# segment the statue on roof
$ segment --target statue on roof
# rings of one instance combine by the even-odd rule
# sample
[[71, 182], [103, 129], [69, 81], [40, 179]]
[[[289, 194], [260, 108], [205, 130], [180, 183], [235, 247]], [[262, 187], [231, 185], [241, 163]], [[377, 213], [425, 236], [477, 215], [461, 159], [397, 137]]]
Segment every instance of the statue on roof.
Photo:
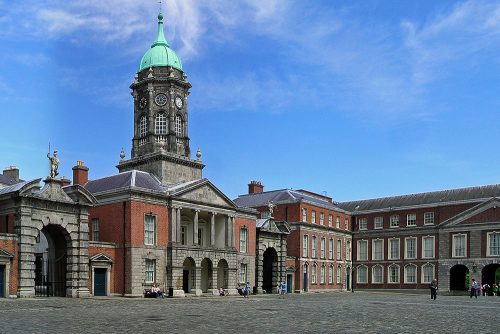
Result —
[[269, 214], [269, 218], [273, 218], [273, 213], [276, 206], [277, 205], [273, 204], [270, 200], [268, 203]]
[[53, 154], [54, 155], [50, 156], [50, 149], [48, 154], [47, 152], [47, 158], [49, 159], [50, 167], [50, 171], [49, 178], [54, 179], [59, 174], [58, 172], [59, 164], [59, 160], [57, 157], [57, 150], [54, 150]]

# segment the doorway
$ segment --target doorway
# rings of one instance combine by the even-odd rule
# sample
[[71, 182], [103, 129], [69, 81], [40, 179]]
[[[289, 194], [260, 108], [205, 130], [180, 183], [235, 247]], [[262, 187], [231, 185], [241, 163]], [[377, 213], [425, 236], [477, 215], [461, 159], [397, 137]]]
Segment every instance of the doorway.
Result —
[[184, 260], [183, 267], [183, 289], [185, 293], [188, 293], [193, 289], [195, 280], [196, 273], [195, 270], [195, 263], [193, 259], [191, 258], [187, 258]]
[[292, 293], [293, 289], [292, 287], [293, 279], [293, 275], [291, 274], [287, 274], [287, 293]]
[[95, 268], [94, 271], [94, 286], [93, 288], [94, 296], [105, 296], [108, 294], [106, 293], [107, 287], [107, 269], [105, 268]]
[[0, 265], [0, 298], [6, 297], [5, 296], [5, 270], [5, 265]]
[[278, 266], [278, 258], [276, 250], [273, 248], [268, 248], [263, 255], [263, 278], [262, 287], [264, 291], [269, 294], [273, 293], [273, 287], [277, 287], [278, 274], [277, 270]]
[[454, 266], [450, 269], [450, 291], [465, 291], [468, 289], [466, 277], [469, 272], [469, 269], [464, 265], [459, 264]]
[[225, 259], [221, 259], [218, 263], [217, 268], [217, 288], [223, 287], [225, 289], [229, 288], [228, 283], [229, 269], [227, 261]]
[[201, 262], [201, 289], [204, 293], [208, 292], [208, 289], [213, 289], [212, 278], [212, 262], [210, 259], [206, 258]]
[[303, 275], [303, 291], [306, 292], [308, 291], [308, 265], [306, 264], [304, 264]]

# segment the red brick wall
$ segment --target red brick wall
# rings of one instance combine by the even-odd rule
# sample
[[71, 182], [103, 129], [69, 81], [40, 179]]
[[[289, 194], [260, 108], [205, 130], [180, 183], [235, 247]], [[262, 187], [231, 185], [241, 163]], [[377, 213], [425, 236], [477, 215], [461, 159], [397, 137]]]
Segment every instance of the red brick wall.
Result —
[[10, 237], [0, 238], [0, 248], [10, 253], [14, 256], [10, 263], [9, 288], [9, 295], [16, 295], [18, 286], [18, 246], [17, 242]]
[[247, 247], [248, 249], [247, 254], [255, 254], [256, 250], [256, 223], [255, 219], [244, 218], [240, 217], [235, 217], [235, 228], [234, 232], [235, 240], [234, 246], [239, 250], [240, 240], [240, 230], [242, 227], [246, 227], [248, 231], [247, 239]]
[[[104, 254], [111, 258], [113, 262], [111, 266], [110, 279], [110, 293], [112, 294], [116, 293], [119, 294], [123, 294], [123, 256], [116, 255], [121, 253], [123, 249], [118, 249], [106, 247], [90, 246], [89, 249], [89, 258], [90, 258], [100, 253]], [[88, 287], [92, 294], [92, 280], [93, 272], [90, 272], [88, 283]]]
[[500, 221], [500, 208], [491, 208], [489, 209], [477, 214], [461, 223], [459, 224], [470, 224], [479, 223], [492, 222], [496, 222]]
[[166, 246], [168, 242], [169, 224], [169, 218], [167, 206], [135, 201], [130, 201], [131, 209], [131, 229], [131, 245], [144, 245], [144, 218], [145, 214], [151, 214], [156, 216], [157, 232], [157, 246]]
[[[124, 232], [123, 228], [124, 222], [124, 213], [127, 220], [125, 224], [127, 225], [126, 242], [130, 244], [130, 232], [128, 228], [130, 225], [130, 202], [119, 202], [117, 203], [102, 205], [94, 207], [89, 209], [89, 237], [92, 241], [93, 230], [92, 232], [92, 219], [99, 219], [100, 223], [100, 241], [105, 242], [113, 242], [117, 244], [122, 244], [124, 240]], [[124, 204], [127, 206], [124, 209]]]
[[0, 233], [9, 233], [14, 234], [15, 232], [15, 227], [14, 229], [15, 222], [15, 218], [13, 213], [9, 214], [3, 215], [0, 215]]

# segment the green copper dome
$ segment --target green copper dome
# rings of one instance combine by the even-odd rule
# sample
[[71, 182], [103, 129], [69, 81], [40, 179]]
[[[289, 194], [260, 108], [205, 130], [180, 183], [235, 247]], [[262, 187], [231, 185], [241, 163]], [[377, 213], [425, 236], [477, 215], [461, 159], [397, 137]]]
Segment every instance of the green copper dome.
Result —
[[165, 39], [163, 29], [163, 16], [160, 11], [158, 18], [158, 31], [156, 39], [149, 50], [143, 56], [140, 64], [139, 71], [140, 72], [145, 69], [152, 67], [167, 66], [171, 66], [178, 69], [182, 71], [182, 65], [181, 61], [175, 52], [171, 49], [169, 45]]

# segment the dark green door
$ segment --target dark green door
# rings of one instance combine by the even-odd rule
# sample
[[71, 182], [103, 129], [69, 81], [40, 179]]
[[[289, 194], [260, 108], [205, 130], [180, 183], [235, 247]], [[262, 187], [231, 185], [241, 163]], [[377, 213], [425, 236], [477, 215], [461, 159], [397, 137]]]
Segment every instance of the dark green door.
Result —
[[107, 269], [105, 268], [95, 268], [94, 271], [94, 296], [106, 296], [106, 277]]
[[0, 265], [0, 298], [5, 297], [4, 293], [5, 289], [5, 267], [4, 265]]

